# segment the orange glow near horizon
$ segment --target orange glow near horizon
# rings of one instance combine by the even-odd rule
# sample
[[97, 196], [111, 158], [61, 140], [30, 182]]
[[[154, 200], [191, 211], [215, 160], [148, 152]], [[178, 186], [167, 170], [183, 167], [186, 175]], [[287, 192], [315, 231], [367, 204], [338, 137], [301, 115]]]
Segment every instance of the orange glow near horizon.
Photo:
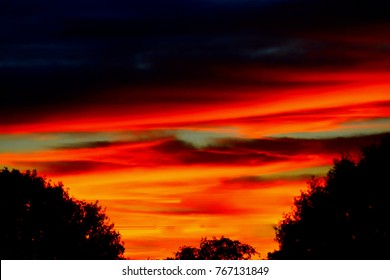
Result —
[[[90, 201], [99, 200], [125, 242], [126, 256], [135, 259], [171, 257], [181, 245], [198, 245], [201, 237], [224, 236], [250, 244], [261, 252], [261, 258], [266, 258], [268, 252], [277, 248], [273, 227], [292, 206], [293, 198], [306, 188], [306, 182], [312, 175], [323, 176], [332, 164], [332, 160], [346, 150], [355, 155], [362, 144], [371, 141], [370, 136], [390, 131], [390, 73], [361, 73], [294, 73], [286, 71], [285, 80], [310, 82], [333, 81], [329, 85], [311, 84], [300, 87], [271, 88], [192, 89], [190, 93], [196, 97], [196, 89], [219, 97], [215, 102], [189, 102], [181, 104], [172, 101], [162, 105], [153, 101], [137, 104], [121, 100], [131, 89], [114, 90], [101, 93], [93, 103], [76, 106], [70, 112], [58, 110], [40, 119], [4, 124], [0, 133], [0, 162], [2, 166], [20, 169], [35, 169], [55, 182], [62, 181], [73, 197]], [[171, 91], [177, 94], [186, 88], [150, 89], [152, 91]], [[249, 70], [245, 73], [251, 81], [256, 79], [256, 71]], [[360, 138], [344, 140], [337, 137], [360, 136]], [[111, 94], [113, 98], [99, 104], [99, 98], [103, 100]], [[270, 77], [278, 74], [270, 73]]]

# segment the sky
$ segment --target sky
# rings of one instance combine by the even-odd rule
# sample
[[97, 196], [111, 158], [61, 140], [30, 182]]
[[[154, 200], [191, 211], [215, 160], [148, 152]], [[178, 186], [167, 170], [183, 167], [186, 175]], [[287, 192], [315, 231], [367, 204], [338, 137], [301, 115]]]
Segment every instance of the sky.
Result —
[[333, 159], [348, 153], [357, 159], [360, 146], [375, 142], [390, 129], [390, 30], [389, 4], [375, 0], [370, 1], [248, 0], [187, 0], [101, 1], [83, 0], [53, 1], [2, 0], [0, 7], [0, 166], [23, 170], [34, 169], [54, 182], [62, 181], [73, 197], [90, 201], [99, 201], [124, 240], [127, 258], [138, 259], [171, 257], [181, 245], [197, 245], [202, 237], [225, 236], [254, 246], [265, 259], [267, 252], [276, 249], [274, 227], [291, 208], [294, 197], [306, 188], [306, 182], [312, 175], [323, 177], [333, 164]]

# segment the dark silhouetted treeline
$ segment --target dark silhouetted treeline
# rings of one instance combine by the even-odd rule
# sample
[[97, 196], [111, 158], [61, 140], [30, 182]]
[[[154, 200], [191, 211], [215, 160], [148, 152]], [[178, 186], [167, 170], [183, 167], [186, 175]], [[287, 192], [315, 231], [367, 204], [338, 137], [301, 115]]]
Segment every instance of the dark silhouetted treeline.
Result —
[[184, 246], [180, 247], [173, 258], [169, 258], [167, 259], [180, 260], [243, 260], [250, 259], [254, 256], [259, 254], [253, 247], [247, 244], [244, 244], [237, 240], [232, 240], [223, 236], [218, 239], [214, 237], [209, 241], [206, 237], [201, 239], [199, 248], [194, 247], [190, 246]]
[[114, 230], [114, 225], [109, 223], [108, 218], [97, 202], [89, 203], [71, 198], [62, 184], [53, 185], [42, 177], [38, 176], [35, 171], [23, 173], [17, 170], [10, 171], [6, 168], [0, 171], [0, 180], [2, 216], [1, 243], [1, 259], [123, 259], [124, 247], [119, 233]]
[[335, 161], [334, 165], [330, 170], [323, 181], [313, 178], [309, 183], [309, 189], [296, 198], [293, 211], [285, 216], [276, 229], [276, 239], [279, 243], [280, 249], [267, 255], [269, 259], [390, 259], [390, 142], [390, 138], [387, 134], [379, 144], [363, 147], [361, 158], [356, 163], [347, 156]]

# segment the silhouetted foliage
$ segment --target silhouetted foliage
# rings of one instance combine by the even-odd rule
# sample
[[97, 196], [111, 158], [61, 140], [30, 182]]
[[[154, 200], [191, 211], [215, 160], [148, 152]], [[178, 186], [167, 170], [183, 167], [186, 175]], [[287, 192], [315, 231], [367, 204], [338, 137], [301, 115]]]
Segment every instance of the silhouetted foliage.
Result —
[[233, 240], [226, 238], [222, 236], [219, 240], [214, 237], [210, 241], [206, 238], [202, 238], [200, 244], [199, 248], [188, 246], [184, 246], [180, 247], [178, 252], [175, 253], [175, 257], [172, 259], [181, 260], [245, 260], [249, 259], [253, 256], [259, 254], [253, 247], [247, 244], [244, 244], [237, 240]]
[[361, 159], [356, 163], [348, 157], [336, 160], [334, 164], [323, 181], [313, 178], [309, 183], [309, 189], [296, 198], [292, 212], [286, 215], [276, 229], [276, 239], [279, 243], [280, 250], [268, 254], [268, 259], [390, 259], [390, 158], [390, 138], [387, 134], [379, 145], [373, 145], [363, 148]]
[[114, 225], [109, 223], [108, 218], [97, 202], [89, 203], [71, 198], [61, 183], [54, 186], [45, 179], [37, 175], [36, 171], [23, 173], [17, 170], [10, 171], [6, 168], [0, 171], [1, 205], [2, 209], [1, 252], [1, 259], [119, 259], [123, 258], [124, 249], [120, 234], [114, 230]]

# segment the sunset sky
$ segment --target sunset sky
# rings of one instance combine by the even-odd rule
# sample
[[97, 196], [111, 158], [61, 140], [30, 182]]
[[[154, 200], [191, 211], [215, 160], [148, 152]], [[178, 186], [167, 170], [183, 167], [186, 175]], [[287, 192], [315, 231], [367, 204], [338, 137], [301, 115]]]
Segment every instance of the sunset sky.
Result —
[[70, 0], [66, 1], [30, 0], [2, 0], [0, 8], [0, 168], [34, 169], [54, 182], [62, 181], [73, 197], [90, 201], [99, 200], [125, 242], [126, 256], [135, 259], [170, 257], [181, 245], [198, 245], [201, 237], [224, 236], [255, 246], [263, 258], [277, 247], [273, 228], [291, 208], [294, 196], [300, 195], [311, 175], [324, 176], [336, 157], [346, 153], [356, 156], [361, 146], [378, 140], [383, 133], [390, 132], [390, 6], [381, 1], [245, 0], [158, 0], [128, 1]]

